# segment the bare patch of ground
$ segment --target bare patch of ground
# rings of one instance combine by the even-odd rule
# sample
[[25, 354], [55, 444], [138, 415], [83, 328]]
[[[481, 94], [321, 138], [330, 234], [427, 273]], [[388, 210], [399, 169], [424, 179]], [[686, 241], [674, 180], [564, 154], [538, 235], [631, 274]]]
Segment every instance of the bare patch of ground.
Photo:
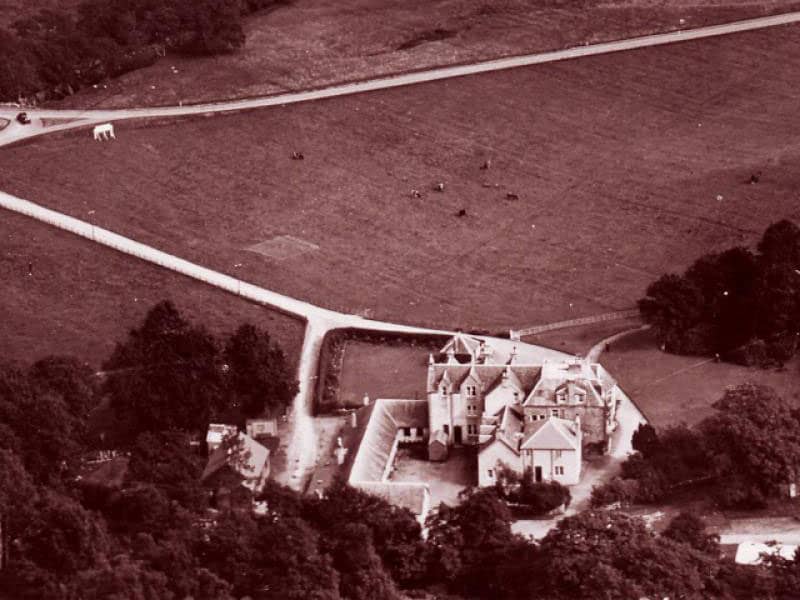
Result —
[[432, 462], [427, 459], [427, 452], [424, 443], [399, 447], [389, 479], [396, 482], [421, 482], [429, 485], [431, 497], [431, 506], [435, 507], [443, 502], [451, 506], [459, 503], [458, 495], [465, 488], [477, 485], [477, 449], [472, 447], [451, 448], [448, 458], [445, 462]]

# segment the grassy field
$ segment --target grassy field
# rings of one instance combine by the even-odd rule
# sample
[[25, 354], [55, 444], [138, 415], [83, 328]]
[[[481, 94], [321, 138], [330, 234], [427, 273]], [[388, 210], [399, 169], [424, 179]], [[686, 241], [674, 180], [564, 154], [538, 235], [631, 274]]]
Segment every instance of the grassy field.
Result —
[[387, 0], [349, 0], [346, 5], [326, 0], [296, 0], [289, 4], [246, 19], [247, 46], [233, 55], [200, 59], [169, 56], [150, 68], [137, 71], [66, 100], [64, 106], [118, 106], [172, 104], [254, 96], [455, 63], [468, 62], [705, 25], [787, 11], [800, 6], [795, 0], [646, 0], [539, 1], [519, 0], [480, 1], [470, 0], [408, 0], [400, 3]]
[[[498, 330], [629, 308], [648, 284], [666, 270], [681, 270], [704, 252], [755, 242], [768, 224], [782, 217], [800, 218], [797, 200], [800, 123], [796, 118], [796, 74], [800, 65], [798, 27], [789, 27], [496, 73], [281, 108], [160, 125], [119, 123], [116, 143], [97, 144], [86, 131], [1, 150], [0, 188], [85, 219], [92, 210], [95, 222], [165, 250], [281, 292], [339, 310], [417, 324]], [[249, 250], [253, 245], [278, 240], [299, 253], [280, 258]], [[744, 183], [758, 170], [763, 173], [759, 185]], [[292, 151], [303, 151], [306, 160], [290, 160]], [[445, 182], [445, 192], [433, 192], [435, 182]], [[479, 168], [489, 158], [491, 169]]]
[[380, 398], [424, 398], [426, 394], [426, 384], [428, 353], [423, 349], [404, 345], [392, 346], [374, 344], [357, 341], [347, 341], [345, 348], [340, 377], [339, 397], [344, 404], [355, 406], [360, 405], [364, 395], [368, 394], [372, 400]]
[[[283, 348], [293, 365], [297, 363], [303, 335], [303, 323], [181, 276], [115, 252], [24, 217], [3, 211], [0, 217], [0, 279], [3, 283], [0, 293], [0, 339], [2, 343], [2, 359], [30, 362], [49, 354], [67, 354], [76, 356], [97, 368], [110, 355], [116, 341], [123, 339], [129, 329], [140, 324], [148, 308], [162, 299], [171, 299], [186, 316], [204, 324], [216, 333], [229, 332], [246, 320], [266, 328]], [[30, 262], [33, 275], [27, 275]]]
[[14, 22], [18, 20], [35, 14], [42, 9], [58, 9], [73, 10], [80, 2], [80, 0], [0, 0], [0, 27], [8, 27]]
[[657, 347], [651, 332], [641, 331], [615, 342], [611, 351], [602, 354], [600, 361], [618, 381], [622, 388], [640, 407], [653, 425], [658, 428], [684, 422], [691, 425], [714, 413], [711, 405], [722, 396], [727, 386], [753, 382], [771, 386], [790, 402], [800, 406], [800, 378], [798, 372], [800, 361], [789, 363], [784, 370], [765, 370], [715, 362], [704, 357], [678, 356], [661, 352]]

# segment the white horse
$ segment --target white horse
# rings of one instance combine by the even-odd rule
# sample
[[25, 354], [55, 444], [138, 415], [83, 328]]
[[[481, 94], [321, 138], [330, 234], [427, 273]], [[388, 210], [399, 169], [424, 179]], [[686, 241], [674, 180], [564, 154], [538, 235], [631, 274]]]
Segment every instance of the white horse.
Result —
[[93, 130], [93, 135], [95, 140], [100, 141], [106, 140], [115, 139], [114, 128], [111, 123], [107, 123], [95, 126]]

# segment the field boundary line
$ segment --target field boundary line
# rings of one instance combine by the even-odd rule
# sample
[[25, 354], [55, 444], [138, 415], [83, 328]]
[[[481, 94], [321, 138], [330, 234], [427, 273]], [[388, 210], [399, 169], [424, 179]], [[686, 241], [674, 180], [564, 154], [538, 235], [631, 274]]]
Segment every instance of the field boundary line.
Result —
[[519, 340], [523, 337], [555, 330], [608, 321], [619, 320], [638, 316], [640, 311], [636, 308], [633, 308], [624, 310], [606, 313], [546, 324], [534, 326], [517, 330], [511, 329], [509, 333], [512, 340]]
[[[53, 131], [61, 131], [94, 124], [104, 121], [201, 115], [252, 109], [331, 98], [471, 75], [645, 48], [751, 31], [800, 22], [800, 10], [786, 13], [690, 29], [667, 32], [523, 55], [510, 56], [471, 63], [459, 64], [416, 71], [408, 71], [371, 79], [343, 82], [323, 87], [256, 97], [188, 105], [132, 108], [124, 109], [64, 109], [60, 110], [30, 109], [29, 113], [39, 118], [80, 118], [85, 120], [79, 123], [66, 123], [47, 128], [21, 129], [15, 126], [7, 144]], [[17, 114], [15, 110], [0, 110], [1, 117]]]

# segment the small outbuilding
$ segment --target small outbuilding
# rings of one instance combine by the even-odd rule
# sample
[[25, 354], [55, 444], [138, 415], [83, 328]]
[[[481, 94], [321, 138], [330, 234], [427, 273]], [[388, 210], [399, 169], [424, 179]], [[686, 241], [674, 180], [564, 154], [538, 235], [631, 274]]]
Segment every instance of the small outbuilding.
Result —
[[431, 434], [428, 445], [428, 457], [430, 461], [436, 461], [441, 462], [447, 460], [448, 454], [448, 441], [447, 434], [442, 430], [438, 430]]

